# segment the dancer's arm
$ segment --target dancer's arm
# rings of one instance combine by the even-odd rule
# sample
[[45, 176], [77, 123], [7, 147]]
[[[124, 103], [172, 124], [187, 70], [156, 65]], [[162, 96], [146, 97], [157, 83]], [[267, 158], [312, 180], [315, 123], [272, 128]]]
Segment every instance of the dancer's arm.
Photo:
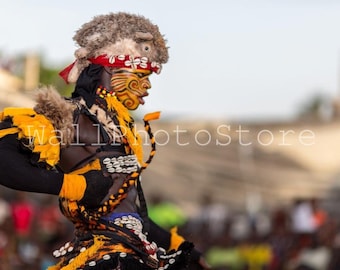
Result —
[[[98, 171], [91, 171], [82, 175], [70, 174], [66, 174], [53, 170], [48, 170], [31, 163], [30, 156], [31, 153], [20, 150], [20, 142], [17, 138], [17, 134], [10, 134], [0, 139], [0, 184], [13, 189], [24, 191], [50, 194], [57, 195], [72, 200], [82, 200], [92, 204], [98, 204], [106, 194], [112, 183], [111, 178], [98, 177]], [[102, 181], [97, 186], [98, 181]]]

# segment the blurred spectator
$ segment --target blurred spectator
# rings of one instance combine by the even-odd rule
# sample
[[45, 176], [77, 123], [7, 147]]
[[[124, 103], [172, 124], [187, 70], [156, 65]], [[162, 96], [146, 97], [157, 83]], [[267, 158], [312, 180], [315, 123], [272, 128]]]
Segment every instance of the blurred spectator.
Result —
[[18, 255], [18, 259], [17, 263], [23, 267], [31, 265], [36, 265], [39, 258], [39, 249], [34, 238], [35, 236], [32, 230], [33, 224], [36, 218], [35, 207], [32, 202], [28, 198], [27, 193], [18, 191], [14, 194], [16, 195], [15, 200], [11, 204], [11, 209], [15, 235], [15, 244], [16, 254]]
[[67, 222], [69, 222], [61, 213], [55, 197], [50, 195], [44, 195], [37, 214], [37, 241], [39, 242], [40, 254], [40, 262], [41, 270], [47, 269], [48, 267], [57, 263], [56, 259], [52, 255], [51, 249], [52, 251], [60, 247], [65, 241], [65, 239], [69, 239], [71, 235], [73, 228], [69, 228], [65, 227]]
[[37, 220], [38, 236], [41, 242], [47, 245], [52, 246], [56, 245], [59, 241], [60, 227], [62, 226], [61, 221], [64, 217], [62, 215], [56, 202], [54, 197], [48, 194], [44, 199], [41, 205], [37, 214]]
[[228, 216], [228, 211], [226, 206], [220, 203], [215, 203], [208, 197], [207, 197], [205, 202], [205, 206], [203, 206], [201, 213], [202, 222], [207, 224], [208, 232], [213, 238], [220, 237], [220, 236], [224, 229]]
[[310, 201], [301, 199], [296, 199], [291, 212], [292, 231], [297, 234], [311, 234], [315, 232], [317, 228], [317, 227], [314, 221], [314, 214], [312, 205]]
[[289, 258], [290, 252], [293, 246], [293, 238], [290, 230], [289, 223], [289, 217], [287, 212], [283, 208], [279, 208], [273, 212], [272, 217], [272, 229], [268, 241], [272, 248], [272, 259], [270, 267], [267, 269], [274, 270], [285, 270], [285, 264]]
[[314, 223], [317, 229], [324, 225], [327, 222], [328, 216], [325, 210], [321, 207], [318, 199], [314, 198], [312, 198], [311, 201], [311, 205], [313, 213], [313, 217]]
[[24, 238], [29, 237], [34, 219], [35, 212], [35, 208], [31, 202], [27, 199], [27, 194], [24, 192], [17, 191], [19, 192], [16, 192], [16, 197], [14, 201], [12, 202], [11, 206], [12, 216], [14, 225], [15, 233], [19, 236], [17, 237]]
[[237, 213], [236, 215], [235, 213], [231, 219], [230, 232], [230, 233], [233, 240], [238, 241], [242, 241], [246, 239], [250, 236], [252, 224], [251, 223], [251, 219], [245, 214], [241, 213]]
[[194, 218], [194, 223], [193, 225], [198, 227], [200, 232], [205, 232], [205, 234], [209, 235], [210, 240], [213, 241], [217, 238], [221, 237], [227, 223], [228, 219], [228, 210], [226, 205], [219, 203], [214, 201], [212, 195], [208, 193], [201, 196], [200, 207], [198, 214]]
[[289, 269], [296, 270], [300, 269], [323, 270], [327, 270], [330, 264], [331, 260], [331, 251], [329, 247], [322, 245], [319, 240], [317, 234], [315, 234], [312, 240], [311, 245], [303, 248], [299, 253], [296, 258], [289, 262]]
[[317, 226], [314, 220], [314, 214], [312, 205], [310, 200], [306, 199], [296, 199], [291, 210], [291, 229], [294, 239], [293, 247], [290, 253], [290, 257], [294, 258], [294, 257], [298, 256], [301, 250], [311, 245], [312, 239], [317, 230]]

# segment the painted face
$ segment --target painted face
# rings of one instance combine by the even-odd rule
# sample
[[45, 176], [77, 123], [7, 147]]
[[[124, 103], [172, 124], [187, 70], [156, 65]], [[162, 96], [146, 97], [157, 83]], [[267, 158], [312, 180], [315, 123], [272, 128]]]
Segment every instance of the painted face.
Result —
[[111, 81], [111, 86], [117, 98], [127, 109], [132, 110], [137, 109], [140, 104], [144, 104], [143, 96], [144, 97], [148, 95], [147, 90], [151, 88], [151, 84], [149, 78], [151, 71], [147, 70], [137, 69], [117, 69], [112, 72]]

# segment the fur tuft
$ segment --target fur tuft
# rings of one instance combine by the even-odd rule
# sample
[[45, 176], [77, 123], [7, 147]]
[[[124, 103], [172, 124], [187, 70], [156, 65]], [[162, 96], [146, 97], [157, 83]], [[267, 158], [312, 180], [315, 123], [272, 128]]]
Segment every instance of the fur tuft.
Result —
[[36, 101], [37, 103], [34, 109], [37, 113], [42, 114], [49, 119], [57, 132], [56, 136], [57, 135], [60, 139], [61, 143], [61, 147], [65, 147], [69, 145], [72, 141], [74, 135], [73, 130], [73, 112], [75, 108], [75, 105], [69, 102], [62, 97], [53, 86], [45, 86], [38, 89], [36, 96]]

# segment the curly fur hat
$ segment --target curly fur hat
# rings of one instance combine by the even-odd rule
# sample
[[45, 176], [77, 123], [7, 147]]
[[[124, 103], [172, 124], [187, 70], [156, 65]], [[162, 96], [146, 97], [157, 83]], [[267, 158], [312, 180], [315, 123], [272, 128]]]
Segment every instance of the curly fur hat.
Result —
[[154, 24], [143, 16], [119, 12], [96, 16], [89, 22], [82, 25], [73, 38], [80, 48], [76, 50], [75, 55], [77, 62], [69, 73], [68, 82], [75, 82], [84, 68], [89, 65], [88, 58], [96, 57], [103, 54], [112, 55], [130, 55], [134, 57], [147, 57], [150, 61], [162, 64], [168, 62], [168, 48], [166, 45], [166, 41], [163, 36], [159, 31], [158, 26]]

